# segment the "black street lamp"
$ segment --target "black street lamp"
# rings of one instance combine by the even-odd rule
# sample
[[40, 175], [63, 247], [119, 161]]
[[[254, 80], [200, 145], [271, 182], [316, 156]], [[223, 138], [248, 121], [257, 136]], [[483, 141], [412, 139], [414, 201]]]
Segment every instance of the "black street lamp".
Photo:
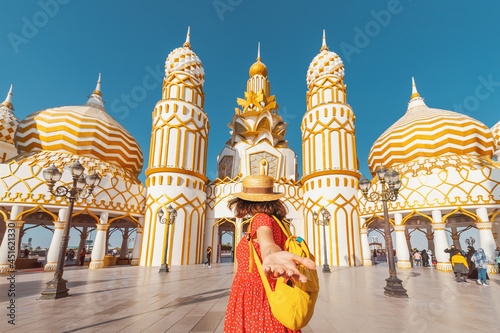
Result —
[[384, 295], [392, 297], [404, 298], [408, 297], [406, 291], [402, 285], [402, 281], [397, 276], [396, 268], [395, 267], [393, 247], [390, 231], [387, 201], [396, 201], [401, 184], [401, 180], [399, 178], [399, 173], [393, 169], [388, 169], [383, 166], [377, 169], [376, 173], [381, 185], [381, 192], [372, 191], [370, 194], [371, 182], [363, 176], [359, 183], [359, 188], [366, 200], [374, 203], [382, 199], [384, 215], [384, 220], [385, 244], [390, 277], [386, 279], [387, 283], [384, 289]]
[[85, 170], [77, 159], [70, 168], [73, 179], [73, 183], [72, 187], [66, 186], [59, 186], [54, 189], [55, 183], [61, 179], [62, 173], [53, 165], [43, 171], [43, 176], [49, 188], [50, 193], [57, 197], [65, 197], [69, 200], [69, 204], [66, 216], [63, 234], [59, 250], [59, 255], [54, 278], [48, 282], [46, 290], [41, 293], [41, 300], [57, 299], [69, 296], [68, 292], [69, 290], [66, 286], [67, 281], [62, 278], [66, 251], [68, 245], [70, 228], [74, 203], [77, 198], [83, 199], [88, 198], [92, 193], [94, 188], [99, 184], [100, 180], [99, 174], [95, 173], [85, 176], [83, 174]]
[[330, 273], [331, 271], [329, 266], [327, 262], [327, 251], [326, 230], [326, 226], [328, 226], [330, 222], [331, 215], [323, 206], [320, 210], [320, 212], [322, 216], [322, 220], [319, 220], [319, 217], [317, 212], [313, 212], [313, 215], [314, 223], [319, 226], [323, 226], [324, 246], [324, 264], [322, 270], [323, 272], [327, 272]]
[[166, 227], [166, 239], [164, 253], [164, 261], [161, 266], [159, 270], [159, 272], [165, 272], [165, 273], [169, 271], [168, 264], [167, 256], [168, 250], [169, 228], [175, 221], [177, 215], [177, 211], [170, 205], [168, 205], [167, 208], [168, 218], [163, 218], [164, 214], [165, 214], [162, 208], [159, 209], [157, 213], [159, 221], [162, 224], [166, 224], [165, 229]]

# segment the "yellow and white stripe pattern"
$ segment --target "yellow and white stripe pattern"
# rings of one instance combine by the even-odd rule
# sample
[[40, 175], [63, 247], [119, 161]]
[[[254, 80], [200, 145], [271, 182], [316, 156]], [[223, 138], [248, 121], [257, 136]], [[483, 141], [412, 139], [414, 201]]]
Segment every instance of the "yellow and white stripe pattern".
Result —
[[64, 152], [98, 159], [115, 164], [129, 171], [134, 175], [138, 175], [142, 169], [143, 161], [142, 151], [134, 138], [117, 122], [107, 113], [100, 102], [102, 100], [96, 91], [92, 94], [88, 103], [82, 106], [66, 106], [47, 109], [35, 112], [28, 116], [20, 123], [16, 136], [16, 144], [20, 153], [28, 152], [36, 150], [55, 151]]
[[450, 111], [435, 109], [427, 107], [414, 86], [412, 97], [406, 114], [384, 132], [374, 143], [369, 154], [369, 168], [373, 172], [381, 165], [388, 167], [396, 164], [407, 163], [420, 157], [434, 157], [452, 155], [467, 155], [471, 154], [491, 158], [494, 152], [494, 142], [493, 135], [489, 128], [479, 121], [465, 115]]

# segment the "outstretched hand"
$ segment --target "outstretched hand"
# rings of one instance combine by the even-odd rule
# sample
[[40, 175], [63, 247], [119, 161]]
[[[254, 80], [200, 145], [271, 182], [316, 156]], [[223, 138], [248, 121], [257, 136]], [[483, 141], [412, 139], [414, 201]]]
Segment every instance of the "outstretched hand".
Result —
[[277, 278], [282, 276], [286, 277], [290, 277], [297, 281], [304, 283], [307, 282], [307, 277], [298, 271], [297, 265], [302, 265], [307, 268], [312, 270], [316, 268], [315, 262], [308, 258], [302, 257], [286, 251], [279, 251], [268, 254], [263, 260], [262, 267], [264, 274], [269, 277], [270, 276]]

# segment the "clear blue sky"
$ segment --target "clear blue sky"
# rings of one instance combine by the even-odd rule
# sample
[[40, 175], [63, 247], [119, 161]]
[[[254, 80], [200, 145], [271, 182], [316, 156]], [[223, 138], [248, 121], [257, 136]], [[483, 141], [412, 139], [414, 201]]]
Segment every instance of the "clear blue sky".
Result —
[[[191, 44], [205, 68], [205, 109], [211, 125], [208, 151], [207, 176], [212, 180], [216, 175], [216, 158], [230, 137], [228, 128], [238, 97], [244, 97], [249, 66], [255, 61], [257, 44], [261, 42], [262, 60], [268, 67], [272, 93], [276, 95], [282, 117], [288, 122], [287, 138], [292, 149], [301, 157], [300, 123], [306, 110], [306, 72], [310, 62], [320, 49], [322, 30], [326, 29], [328, 47], [344, 60], [346, 72], [347, 98], [357, 118], [356, 125], [358, 155], [363, 175], [368, 173], [367, 158], [371, 146], [380, 134], [404, 114], [411, 92], [411, 77], [415, 76], [419, 91], [430, 107], [459, 111], [477, 119], [491, 127], [499, 120], [500, 88], [499, 44], [494, 37], [500, 35], [499, 3], [492, 1], [477, 2], [455, 1], [334, 1], [324, 0], [294, 1], [219, 0], [175, 1], [96, 1], [43, 0], [2, 2], [0, 30], [0, 98], [6, 94], [10, 84], [14, 84], [14, 112], [20, 119], [40, 109], [68, 105], [82, 105], [94, 88], [98, 74], [102, 72], [102, 91], [108, 113], [121, 123], [138, 141], [143, 151], [146, 165], [148, 160], [152, 111], [161, 94], [161, 85], [152, 80], [143, 82], [148, 75], [161, 79], [165, 59], [170, 52], [184, 43], [187, 27], [191, 25]], [[129, 105], [123, 100], [129, 95]]]

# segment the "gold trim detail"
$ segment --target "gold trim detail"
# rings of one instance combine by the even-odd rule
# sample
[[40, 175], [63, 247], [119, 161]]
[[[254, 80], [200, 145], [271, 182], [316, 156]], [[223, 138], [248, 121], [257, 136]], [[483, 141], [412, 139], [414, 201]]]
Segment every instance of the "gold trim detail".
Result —
[[162, 167], [158, 167], [160, 168], [153, 168], [147, 169], [144, 174], [148, 177], [153, 174], [163, 172], [177, 173], [184, 174], [200, 178], [201, 179], [205, 182], [208, 182], [208, 178], [205, 176], [199, 173], [189, 170], [182, 169], [176, 168]]

